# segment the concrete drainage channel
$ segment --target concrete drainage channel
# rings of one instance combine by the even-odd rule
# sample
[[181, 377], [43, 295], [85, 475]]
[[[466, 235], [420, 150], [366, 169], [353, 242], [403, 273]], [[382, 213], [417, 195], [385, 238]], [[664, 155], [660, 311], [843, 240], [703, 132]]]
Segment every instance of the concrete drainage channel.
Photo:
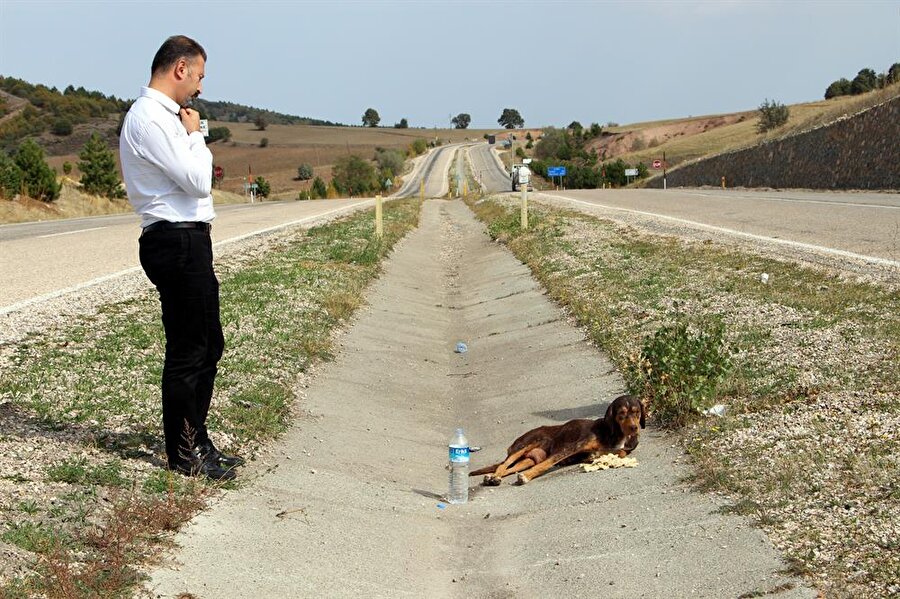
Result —
[[[682, 455], [660, 434], [648, 429], [633, 456], [640, 462], [637, 468], [585, 473], [575, 467], [552, 472], [525, 486], [481, 487], [473, 477], [468, 504], [439, 507], [447, 487], [447, 442], [457, 425], [465, 427], [469, 442], [484, 449], [473, 456], [473, 468], [501, 459], [510, 442], [527, 429], [580, 417], [598, 417], [623, 386], [620, 376], [545, 296], [526, 268], [490, 239], [463, 203], [432, 200], [425, 203], [420, 227], [399, 245], [343, 342], [338, 358], [320, 370], [301, 406], [309, 414], [284, 436], [267, 460], [256, 465], [258, 478], [240, 491], [230, 492], [180, 534], [173, 563], [154, 572], [148, 586], [154, 596], [172, 597], [186, 591], [202, 597], [358, 597], [539, 597], [555, 595], [621, 597], [719, 597], [780, 590], [777, 597], [812, 597], [816, 594], [778, 572], [784, 568], [765, 536], [740, 517], [720, 515], [711, 498], [690, 492], [679, 480], [686, 472]], [[458, 340], [468, 345], [466, 353], [454, 353]]]

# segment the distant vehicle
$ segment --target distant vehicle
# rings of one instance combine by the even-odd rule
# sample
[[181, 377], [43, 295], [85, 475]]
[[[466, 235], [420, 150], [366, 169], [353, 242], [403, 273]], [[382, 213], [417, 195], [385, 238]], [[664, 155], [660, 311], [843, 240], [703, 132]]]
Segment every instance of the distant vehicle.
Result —
[[495, 135], [488, 135], [487, 140], [489, 144], [495, 144], [495, 140], [496, 141]]
[[533, 191], [533, 187], [531, 183], [531, 171], [525, 164], [513, 164], [510, 176], [512, 191], [518, 191], [522, 185], [526, 186], [529, 191]]

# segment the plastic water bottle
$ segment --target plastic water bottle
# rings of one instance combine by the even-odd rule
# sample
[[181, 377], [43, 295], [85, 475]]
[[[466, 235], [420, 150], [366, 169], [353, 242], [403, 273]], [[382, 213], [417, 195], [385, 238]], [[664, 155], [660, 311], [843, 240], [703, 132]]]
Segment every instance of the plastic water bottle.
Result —
[[459, 504], [467, 502], [468, 496], [469, 446], [463, 428], [457, 428], [455, 434], [449, 444], [449, 458], [450, 464], [448, 502], [454, 504]]

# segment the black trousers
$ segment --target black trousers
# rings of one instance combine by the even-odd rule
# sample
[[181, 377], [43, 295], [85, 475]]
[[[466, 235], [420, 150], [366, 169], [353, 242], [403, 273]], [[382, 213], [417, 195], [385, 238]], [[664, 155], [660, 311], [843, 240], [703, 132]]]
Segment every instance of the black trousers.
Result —
[[186, 458], [193, 448], [208, 441], [206, 421], [211, 401], [218, 362], [223, 353], [224, 343], [219, 307], [219, 284], [213, 269], [210, 232], [196, 229], [155, 230], [142, 234], [139, 241], [141, 266], [159, 293], [166, 339], [165, 359], [162, 380], [162, 407], [166, 452], [170, 466]]

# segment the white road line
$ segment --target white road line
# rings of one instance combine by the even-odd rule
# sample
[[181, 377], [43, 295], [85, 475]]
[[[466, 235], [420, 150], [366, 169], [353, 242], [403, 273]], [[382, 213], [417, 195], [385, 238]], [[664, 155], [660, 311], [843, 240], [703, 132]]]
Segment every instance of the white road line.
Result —
[[731, 195], [699, 192], [685, 191], [679, 190], [680, 193], [687, 195], [696, 195], [700, 196], [725, 199], [744, 198], [748, 199], [792, 203], [801, 203], [822, 204], [836, 206], [846, 206], [900, 210], [900, 206], [896, 206], [877, 204], [858, 203], [846, 201], [834, 201], [794, 198], [788, 198], [770, 197], [742, 194], [737, 194]]
[[[30, 306], [56, 298], [127, 275], [143, 270], [137, 266], [103, 276], [66, 288], [24, 300], [11, 305], [0, 308], [0, 317]], [[216, 242], [213, 247], [218, 247], [270, 232], [315, 220], [344, 211], [348, 211], [374, 202], [369, 199], [319, 214], [299, 219]]]
[[883, 258], [863, 255], [833, 248], [753, 234], [722, 227], [714, 226], [685, 219], [667, 216], [655, 213], [624, 208], [580, 200], [566, 196], [559, 195], [547, 196], [546, 197], [558, 198], [585, 205], [619, 211], [662, 219], [688, 225], [706, 230], [738, 236], [760, 241], [775, 243], [786, 246], [817, 251], [842, 257], [855, 259], [879, 265], [900, 268], [900, 262]]
[[37, 238], [49, 238], [54, 237], [74, 234], [103, 229], [108, 228], [104, 226], [99, 227], [95, 227], [86, 229], [82, 229], [60, 233], [37, 236]]

